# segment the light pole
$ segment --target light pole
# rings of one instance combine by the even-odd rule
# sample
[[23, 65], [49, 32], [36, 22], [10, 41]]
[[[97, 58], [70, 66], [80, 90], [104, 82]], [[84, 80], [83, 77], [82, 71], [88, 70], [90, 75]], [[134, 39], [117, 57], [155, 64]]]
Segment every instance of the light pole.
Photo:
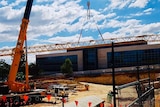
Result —
[[116, 94], [115, 81], [115, 68], [114, 70], [115, 66], [114, 55], [114, 43], [112, 41], [112, 78], [113, 88], [113, 92], [112, 93], [113, 97], [114, 107], [116, 107]]
[[[150, 73], [150, 69], [149, 64], [147, 68], [148, 72], [148, 76], [149, 80], [148, 78], [149, 85], [148, 90], [152, 89], [151, 88], [151, 86], [150, 82], [151, 84]], [[149, 107], [151, 107], [151, 95], [149, 95]], [[150, 93], [151, 93], [151, 92], [150, 91]]]
[[142, 102], [141, 96], [142, 94], [141, 88], [140, 83], [141, 85], [140, 81], [140, 77], [139, 73], [140, 75], [139, 70], [140, 67], [138, 66], [140, 65], [138, 55], [138, 51], [136, 54], [137, 65], [136, 69], [137, 67], [137, 79], [139, 83], [138, 84], [137, 90], [138, 94], [138, 99], [139, 97], [138, 104], [139, 102], [139, 107], [143, 107]]
[[151, 84], [149, 83], [151, 83], [150, 70], [149, 64], [147, 68], [148, 72], [149, 84], [149, 90], [151, 88]]

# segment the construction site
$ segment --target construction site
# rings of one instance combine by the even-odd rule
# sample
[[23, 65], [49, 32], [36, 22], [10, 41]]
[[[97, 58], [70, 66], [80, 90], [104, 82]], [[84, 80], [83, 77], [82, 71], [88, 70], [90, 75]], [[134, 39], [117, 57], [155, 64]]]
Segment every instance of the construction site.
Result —
[[[0, 107], [160, 107], [160, 97], [159, 93], [160, 83], [160, 34], [146, 35], [124, 37], [116, 38], [104, 39], [98, 27], [97, 28], [98, 33], [101, 37], [101, 40], [80, 41], [82, 34], [82, 28], [78, 42], [70, 42], [62, 44], [51, 44], [32, 46], [27, 47], [27, 29], [29, 22], [30, 14], [32, 6], [33, 0], [27, 0], [27, 2], [24, 14], [20, 28], [18, 39], [15, 48], [0, 49], [0, 57], [10, 56], [12, 60], [12, 63], [10, 67], [9, 72], [5, 80], [0, 82]], [[28, 54], [32, 54], [35, 53], [36, 64], [42, 72], [34, 76], [29, 74]], [[21, 61], [25, 65], [25, 69], [24, 80], [17, 79], [17, 75], [20, 68]], [[66, 61], [67, 58], [72, 63], [71, 72], [69, 71], [70, 67], [64, 70], [69, 72], [61, 72], [62, 68], [61, 69], [62, 64]], [[87, 4], [88, 8], [87, 13], [87, 18], [90, 19], [90, 13], [89, 9], [90, 3], [88, 0]], [[54, 53], [46, 53], [44, 52], [56, 52]]]

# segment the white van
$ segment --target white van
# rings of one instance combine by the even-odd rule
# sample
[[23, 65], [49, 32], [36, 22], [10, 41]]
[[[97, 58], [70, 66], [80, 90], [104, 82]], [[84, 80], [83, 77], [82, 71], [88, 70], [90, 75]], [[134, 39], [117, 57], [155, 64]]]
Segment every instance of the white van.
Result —
[[57, 96], [61, 97], [59, 96], [68, 97], [69, 91], [69, 87], [68, 87], [61, 85], [50, 85], [48, 88], [53, 96]]

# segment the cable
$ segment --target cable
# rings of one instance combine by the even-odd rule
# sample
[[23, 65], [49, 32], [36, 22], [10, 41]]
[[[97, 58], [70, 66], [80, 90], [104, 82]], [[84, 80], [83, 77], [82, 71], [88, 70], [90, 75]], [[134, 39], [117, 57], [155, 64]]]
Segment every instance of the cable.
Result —
[[[87, 21], [89, 22], [91, 14], [90, 16], [90, 1], [91, 0], [87, 1], [87, 8], [88, 6], [87, 11]], [[80, 39], [82, 36], [83, 29], [84, 25], [84, 24], [83, 22], [82, 28], [80, 32], [80, 35], [78, 39], [78, 45], [80, 41]], [[96, 29], [97, 27], [98, 32], [100, 35], [103, 41], [104, 41], [104, 39], [100, 30], [96, 23], [95, 23], [96, 25]], [[94, 19], [93, 17], [93, 22], [97, 22], [94, 20]]]

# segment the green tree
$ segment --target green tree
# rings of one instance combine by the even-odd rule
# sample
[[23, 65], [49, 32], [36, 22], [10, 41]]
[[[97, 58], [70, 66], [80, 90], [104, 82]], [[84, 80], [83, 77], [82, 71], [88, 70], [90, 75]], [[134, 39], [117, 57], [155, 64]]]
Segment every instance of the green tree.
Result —
[[[36, 76], [41, 75], [39, 74], [43, 71], [41, 70], [40, 70], [38, 66], [34, 63], [30, 63], [29, 66], [29, 75]], [[22, 70], [18, 72], [17, 73], [17, 77], [16, 75], [18, 81], [19, 80], [20, 81], [25, 80], [25, 63], [23, 64], [22, 62], [21, 67], [18, 68]]]
[[72, 63], [70, 59], [68, 58], [67, 58], [64, 63], [61, 67], [61, 72], [67, 76], [72, 76], [73, 72]]
[[23, 72], [18, 72], [16, 76], [16, 79], [21, 82], [24, 80], [25, 80], [25, 76]]
[[1, 80], [5, 80], [3, 79], [7, 78], [7, 77], [9, 73], [10, 67], [11, 66], [4, 61], [6, 60], [0, 59], [0, 76]]
[[[25, 59], [25, 54], [22, 54], [19, 64], [18, 70], [17, 73], [18, 75], [18, 71], [19, 72], [23, 72], [24, 75], [25, 73], [26, 62]], [[20, 74], [21, 74], [21, 73], [20, 73]]]
[[29, 74], [34, 76], [41, 75], [39, 74], [43, 71], [41, 70], [40, 70], [39, 66], [34, 63], [30, 63], [29, 66]]

